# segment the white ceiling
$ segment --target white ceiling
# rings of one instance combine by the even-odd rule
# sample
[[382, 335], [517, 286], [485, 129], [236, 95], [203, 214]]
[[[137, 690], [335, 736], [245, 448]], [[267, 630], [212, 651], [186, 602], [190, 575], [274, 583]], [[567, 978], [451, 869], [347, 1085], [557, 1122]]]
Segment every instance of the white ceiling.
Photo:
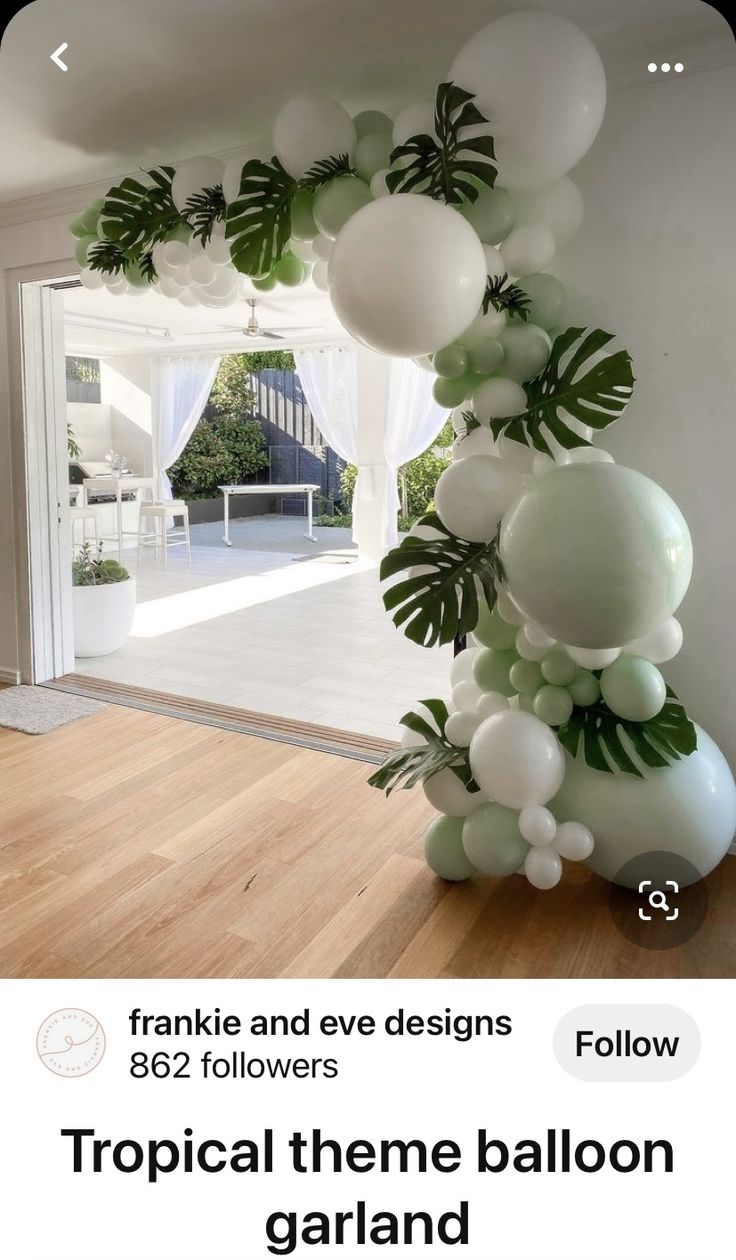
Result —
[[[251, 311], [244, 300], [224, 309], [187, 308], [153, 290], [146, 290], [135, 296], [116, 296], [104, 290], [89, 291], [80, 287], [63, 290], [66, 353], [102, 357], [139, 353], [167, 353], [208, 349], [236, 352], [264, 348], [277, 349], [289, 346], [346, 340], [346, 334], [337, 321], [327, 296], [308, 282], [296, 289], [278, 290], [265, 294], [249, 293], [258, 299], [257, 314], [261, 326], [283, 334], [284, 340], [245, 337], [242, 330]], [[171, 335], [165, 338], [159, 335], [163, 329]], [[117, 326], [107, 327], [110, 320]]]
[[[298, 91], [321, 90], [336, 95], [353, 111], [370, 106], [392, 110], [409, 101], [429, 96], [467, 36], [499, 13], [517, 8], [546, 8], [573, 18], [593, 37], [603, 57], [612, 88], [646, 80], [649, 59], [683, 60], [687, 73], [736, 60], [736, 44], [724, 19], [703, 0], [208, 0], [36, 0], [22, 9], [7, 27], [0, 48], [0, 203], [108, 179], [138, 167], [209, 153], [245, 150], [269, 145], [270, 124], [281, 102]], [[66, 41], [67, 74], [50, 62], [49, 54]]]

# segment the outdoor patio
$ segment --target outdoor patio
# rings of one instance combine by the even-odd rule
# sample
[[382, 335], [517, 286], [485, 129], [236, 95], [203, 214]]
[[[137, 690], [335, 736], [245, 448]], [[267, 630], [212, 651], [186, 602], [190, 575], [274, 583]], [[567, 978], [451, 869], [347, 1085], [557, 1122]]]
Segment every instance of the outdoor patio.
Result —
[[185, 563], [183, 549], [171, 550], [167, 570], [146, 553], [139, 568], [133, 551], [125, 551], [124, 563], [137, 578], [137, 612], [131, 636], [121, 650], [109, 656], [76, 660], [77, 673], [389, 739], [398, 739], [397, 719], [420, 698], [447, 695], [450, 648], [425, 650], [411, 643], [394, 627], [382, 604], [377, 569], [358, 558], [348, 530], [316, 527], [317, 543], [304, 538], [304, 518], [271, 516], [235, 520], [231, 526], [232, 548], [223, 546], [221, 522], [192, 527], [192, 564]]

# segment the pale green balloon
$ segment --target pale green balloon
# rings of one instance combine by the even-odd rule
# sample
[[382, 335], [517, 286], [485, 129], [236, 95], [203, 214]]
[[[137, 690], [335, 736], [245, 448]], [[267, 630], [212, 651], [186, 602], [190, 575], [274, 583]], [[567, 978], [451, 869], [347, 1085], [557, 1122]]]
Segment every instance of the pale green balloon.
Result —
[[362, 207], [372, 202], [370, 188], [359, 177], [348, 175], [341, 175], [325, 184], [317, 191], [314, 201], [314, 217], [316, 225], [324, 236], [334, 239], [350, 218]]
[[540, 373], [548, 361], [551, 350], [551, 341], [544, 329], [533, 324], [512, 323], [501, 332], [498, 339], [503, 352], [503, 375], [519, 383], [531, 381]]
[[266, 292], [270, 291], [276, 286], [277, 280], [276, 276], [273, 271], [264, 276], [259, 278], [252, 278], [253, 287], [262, 292]]
[[80, 267], [84, 267], [87, 262], [87, 256], [89, 248], [93, 245], [97, 243], [98, 239], [95, 235], [86, 235], [78, 240], [74, 250], [75, 259]]
[[291, 234], [296, 240], [311, 241], [319, 233], [314, 217], [314, 208], [315, 194], [307, 189], [300, 189], [294, 196], [291, 207]]
[[577, 674], [568, 687], [569, 692], [575, 705], [582, 707], [587, 707], [595, 703], [600, 698], [600, 687], [597, 679], [593, 673], [588, 670], [578, 669]]
[[463, 347], [456, 345], [450, 345], [437, 351], [433, 357], [433, 367], [439, 376], [450, 379], [456, 379], [465, 375], [468, 368], [468, 355]]
[[149, 288], [149, 280], [143, 273], [138, 263], [133, 262], [128, 267], [125, 273], [126, 279], [134, 288]]
[[385, 133], [372, 133], [362, 137], [357, 144], [354, 157], [354, 165], [361, 179], [369, 183], [372, 177], [379, 171], [389, 167], [393, 144], [391, 136]]
[[167, 241], [176, 240], [188, 245], [192, 236], [192, 230], [188, 224], [182, 223], [172, 229], [166, 236]]
[[432, 871], [442, 879], [454, 882], [465, 880], [475, 873], [476, 868], [465, 853], [462, 840], [464, 818], [441, 816], [430, 824], [425, 834], [424, 849], [426, 862]]
[[465, 201], [460, 207], [460, 212], [471, 225], [484, 243], [495, 246], [506, 237], [514, 225], [515, 215], [513, 202], [509, 194], [505, 189], [497, 188], [491, 189], [484, 187], [480, 192], [475, 202]]
[[662, 674], [654, 664], [641, 657], [624, 654], [602, 671], [600, 682], [601, 693], [606, 704], [618, 716], [628, 721], [643, 722], [655, 717], [663, 707], [666, 697], [666, 686]]
[[479, 617], [478, 622], [473, 632], [474, 637], [485, 647], [500, 650], [509, 650], [514, 648], [517, 631], [517, 627], [506, 622], [501, 618], [497, 606], [490, 610], [484, 599], [479, 599]]
[[515, 873], [522, 864], [530, 847], [520, 833], [518, 823], [518, 812], [494, 802], [481, 804], [464, 822], [462, 833], [463, 845], [467, 858], [481, 873], [497, 876], [506, 876]]
[[365, 110], [354, 117], [353, 122], [358, 140], [375, 133], [383, 133], [391, 136], [393, 131], [393, 122], [391, 118], [381, 111], [371, 110]]
[[285, 252], [272, 269], [276, 280], [288, 287], [296, 287], [303, 282], [307, 274], [307, 267], [303, 262], [290, 252]]
[[474, 680], [479, 688], [484, 691], [496, 691], [507, 697], [516, 694], [515, 689], [509, 678], [511, 668], [518, 658], [517, 653], [511, 650], [498, 650], [486, 648], [480, 651], [475, 659], [473, 667]]
[[498, 340], [477, 341], [470, 349], [468, 355], [469, 366], [472, 372], [485, 376], [496, 372], [501, 366], [504, 356], [503, 348]]
[[85, 224], [82, 216], [77, 216], [72, 219], [69, 225], [69, 232], [77, 239], [81, 239], [90, 234], [88, 229]]
[[557, 278], [546, 273], [535, 273], [521, 278], [518, 283], [530, 299], [531, 303], [530, 312], [531, 322], [549, 332], [561, 323], [566, 299], [566, 290]]
[[99, 219], [104, 205], [103, 199], [98, 199], [91, 204], [80, 216], [81, 220], [89, 234], [97, 235]]
[[694, 560], [688, 527], [678, 507], [662, 488], [640, 473], [621, 465], [597, 462], [565, 465], [532, 480], [501, 522], [500, 557], [511, 596], [529, 619], [535, 622], [551, 637], [570, 646], [598, 649], [628, 643], [651, 632], [675, 612], [687, 590]]
[[736, 829], [736, 786], [725, 758], [709, 735], [697, 726], [697, 750], [665, 768], [653, 769], [641, 762], [631, 744], [626, 745], [644, 777], [618, 772], [609, 774], [589, 767], [581, 756], [567, 759], [565, 777], [559, 793], [548, 805], [559, 822], [574, 821], [581, 822], [592, 831], [596, 845], [586, 864], [605, 879], [614, 880], [625, 865], [639, 855], [662, 851], [687, 859], [703, 876], [708, 874], [726, 854]]
[[533, 697], [543, 685], [544, 681], [538, 662], [520, 659], [511, 667], [509, 678], [517, 693]]
[[438, 376], [433, 386], [433, 396], [440, 406], [451, 408], [457, 407], [470, 397], [477, 384], [478, 377], [467, 373], [461, 377], [452, 379]]
[[541, 673], [545, 682], [557, 686], [568, 686], [576, 676], [578, 667], [563, 647], [553, 647], [544, 657], [541, 663]]
[[536, 716], [550, 726], [558, 726], [567, 721], [573, 712], [573, 701], [569, 691], [563, 687], [549, 684], [541, 687], [534, 697], [533, 709]]

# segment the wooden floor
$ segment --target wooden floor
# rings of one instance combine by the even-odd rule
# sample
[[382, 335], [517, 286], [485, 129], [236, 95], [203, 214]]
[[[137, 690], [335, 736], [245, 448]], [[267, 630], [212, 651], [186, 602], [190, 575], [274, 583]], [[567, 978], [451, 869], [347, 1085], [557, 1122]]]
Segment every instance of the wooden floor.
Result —
[[644, 951], [623, 940], [608, 917], [605, 883], [581, 868], [568, 865], [564, 882], [551, 893], [536, 892], [520, 877], [501, 881], [478, 877], [464, 885], [443, 885], [425, 868], [421, 855], [422, 830], [432, 815], [421, 792], [398, 792], [388, 800], [365, 784], [370, 768], [365, 763], [113, 705], [104, 712], [39, 738], [0, 730], [0, 976], [9, 977], [717, 977], [735, 976], [736, 859], [727, 859], [709, 881], [711, 904], [706, 924], [688, 945], [676, 951]]

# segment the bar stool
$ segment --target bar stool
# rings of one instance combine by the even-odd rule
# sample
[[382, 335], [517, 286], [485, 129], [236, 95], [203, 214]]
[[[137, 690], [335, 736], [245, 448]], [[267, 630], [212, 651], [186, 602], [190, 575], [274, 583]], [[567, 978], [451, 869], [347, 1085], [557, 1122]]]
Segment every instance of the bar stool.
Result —
[[[138, 545], [138, 563], [140, 564], [143, 548], [154, 547], [157, 556], [160, 545], [162, 552], [163, 567], [167, 568], [167, 551], [170, 546], [184, 545], [187, 550], [187, 563], [191, 563], [191, 552], [188, 507], [184, 501], [174, 500], [165, 503], [155, 502], [141, 502], [139, 512]], [[167, 530], [167, 519], [182, 517], [182, 524]]]
[[[83, 546], [87, 539], [87, 522], [92, 520], [95, 545], [99, 546], [98, 518], [96, 509], [94, 505], [70, 506], [70, 512], [72, 543], [72, 550], [76, 545]], [[82, 522], [82, 534], [81, 543], [77, 543], [75, 539], [75, 526], [77, 522]]]

